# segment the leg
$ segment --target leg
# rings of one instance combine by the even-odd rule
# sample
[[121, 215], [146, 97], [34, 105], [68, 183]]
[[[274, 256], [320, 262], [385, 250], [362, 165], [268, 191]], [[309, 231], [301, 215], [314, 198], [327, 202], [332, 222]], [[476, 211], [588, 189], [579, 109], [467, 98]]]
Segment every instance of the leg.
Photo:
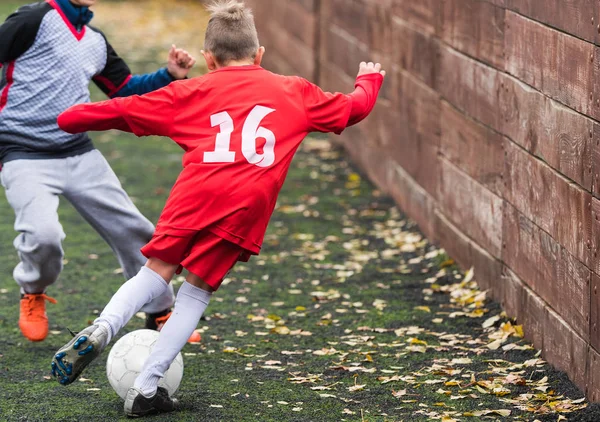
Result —
[[152, 257], [137, 275], [122, 285], [112, 298], [99, 317], [95, 320], [93, 325], [88, 327], [79, 333], [69, 342], [57, 351], [52, 362], [52, 371], [62, 385], [67, 385], [75, 381], [86, 367], [97, 357], [116, 334], [144, 304], [163, 294], [167, 287], [178, 266], [165, 263]]
[[[22, 293], [43, 293], [47, 287], [55, 282], [62, 269], [63, 252], [62, 245], [65, 235], [59, 221], [57, 212], [61, 190], [60, 182], [55, 179], [60, 170], [54, 172], [51, 166], [60, 166], [60, 160], [16, 160], [6, 164], [1, 172], [3, 184], [5, 188], [7, 200], [15, 212], [16, 218], [14, 228], [20, 234], [13, 240], [21, 262], [16, 266], [13, 272], [14, 278], [21, 287]], [[56, 165], [48, 162], [57, 161]]]
[[124, 407], [126, 414], [130, 416], [142, 416], [153, 413], [171, 411], [175, 410], [177, 402], [169, 397], [167, 391], [157, 386], [160, 380], [178, 354], [183, 348], [189, 337], [194, 331], [201, 317], [209, 303], [213, 290], [197, 276], [190, 274], [185, 283], [179, 288], [173, 313], [160, 332], [158, 340], [151, 354], [148, 358], [141, 373], [136, 380], [134, 386], [128, 391]]
[[[99, 151], [94, 150], [86, 154], [68, 159], [71, 182], [65, 192], [65, 196], [81, 214], [113, 249], [124, 271], [125, 277], [129, 279], [135, 276], [147, 260], [139, 251], [150, 239], [155, 230], [151, 222], [142, 215], [123, 189], [117, 177]], [[174, 301], [173, 289], [171, 285], [162, 294], [143, 306], [142, 311], [149, 313], [156, 313], [170, 309]]]
[[167, 404], [164, 410], [151, 403], [157, 399], [160, 403], [164, 402], [164, 391], [157, 389], [158, 383], [186, 342], [187, 338], [195, 329], [201, 317], [208, 305], [213, 292], [219, 287], [222, 280], [227, 273], [239, 259], [242, 249], [208, 232], [202, 232], [196, 237], [194, 246], [190, 250], [189, 256], [182, 263], [190, 272], [185, 283], [179, 289], [173, 313], [161, 331], [158, 340], [141, 373], [136, 380], [134, 386], [128, 392], [125, 404], [125, 414], [132, 416], [141, 416], [150, 412], [173, 410], [173, 406]]
[[177, 265], [172, 265], [155, 258], [150, 258], [137, 275], [122, 285], [109, 302], [100, 315], [93, 323], [97, 325], [102, 325], [109, 329], [109, 339], [116, 335], [120, 330], [145, 304], [162, 295], [167, 288], [178, 267]]
[[46, 338], [48, 331], [48, 320], [45, 310], [45, 301], [57, 302], [44, 294], [46, 288], [56, 281], [63, 267], [63, 257], [62, 240], [66, 237], [59, 222], [57, 210], [59, 202], [58, 196], [61, 192], [62, 160], [16, 160], [6, 164], [0, 174], [7, 198], [16, 215], [15, 228], [19, 233], [14, 242], [20, 261], [13, 271], [14, 278], [21, 288], [21, 296], [19, 326], [23, 335], [31, 341], [41, 341]]

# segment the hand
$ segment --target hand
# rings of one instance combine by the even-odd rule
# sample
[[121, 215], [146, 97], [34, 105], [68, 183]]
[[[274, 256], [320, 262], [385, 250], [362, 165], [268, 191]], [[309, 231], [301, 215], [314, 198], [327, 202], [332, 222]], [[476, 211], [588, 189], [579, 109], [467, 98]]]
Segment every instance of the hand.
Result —
[[178, 80], [183, 79], [187, 76], [191, 68], [195, 65], [196, 61], [194, 57], [192, 56], [186, 51], [182, 49], [179, 49], [173, 44], [169, 52], [168, 60], [167, 69], [170, 75], [174, 78]]
[[381, 64], [379, 63], [375, 63], [371, 62], [367, 63], [365, 62], [361, 62], [360, 65], [359, 69], [358, 76], [370, 74], [381, 74], [384, 78], [386, 74], [386, 70], [381, 70]]

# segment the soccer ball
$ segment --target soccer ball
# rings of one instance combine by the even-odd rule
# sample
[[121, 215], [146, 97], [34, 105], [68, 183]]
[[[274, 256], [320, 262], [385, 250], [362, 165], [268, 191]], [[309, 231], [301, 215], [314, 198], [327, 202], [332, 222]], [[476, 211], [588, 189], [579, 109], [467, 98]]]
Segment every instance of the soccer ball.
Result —
[[[158, 339], [159, 333], [153, 330], [143, 329], [128, 333], [116, 342], [109, 354], [106, 367], [107, 371], [107, 376], [111, 386], [122, 399], [125, 399], [128, 389], [133, 386], [135, 380], [141, 371], [146, 360], [149, 356], [155, 344]], [[167, 389], [171, 397], [176, 392], [180, 384], [183, 374], [183, 361], [181, 353], [179, 353], [161, 380], [158, 385]]]

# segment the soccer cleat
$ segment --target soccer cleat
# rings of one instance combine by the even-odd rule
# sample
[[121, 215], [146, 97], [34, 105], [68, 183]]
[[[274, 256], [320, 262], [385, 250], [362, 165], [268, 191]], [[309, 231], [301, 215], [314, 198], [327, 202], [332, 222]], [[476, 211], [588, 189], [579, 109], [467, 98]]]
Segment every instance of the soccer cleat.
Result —
[[98, 325], [92, 325], [80, 332], [64, 346], [57, 351], [53, 358], [51, 363], [52, 375], [56, 377], [59, 383], [66, 386], [76, 380], [83, 371], [102, 351], [106, 346], [108, 342], [108, 333], [105, 327]]
[[39, 294], [22, 294], [20, 302], [20, 308], [19, 327], [24, 337], [33, 342], [43, 341], [47, 337], [48, 331], [48, 319], [46, 313], [46, 300], [56, 305], [57, 301], [43, 293]]
[[162, 387], [158, 387], [157, 391], [154, 396], [148, 398], [144, 396], [140, 390], [132, 386], [128, 391], [125, 399], [124, 410], [126, 415], [130, 417], [139, 417], [153, 414], [176, 411], [178, 405], [178, 401], [169, 397], [168, 391]]
[[[146, 317], [145, 328], [153, 330], [160, 331], [172, 313], [169, 309], [159, 313], [151, 314], [147, 314]], [[189, 338], [187, 342], [190, 343], [199, 343], [201, 340], [201, 336], [198, 332], [194, 331]]]

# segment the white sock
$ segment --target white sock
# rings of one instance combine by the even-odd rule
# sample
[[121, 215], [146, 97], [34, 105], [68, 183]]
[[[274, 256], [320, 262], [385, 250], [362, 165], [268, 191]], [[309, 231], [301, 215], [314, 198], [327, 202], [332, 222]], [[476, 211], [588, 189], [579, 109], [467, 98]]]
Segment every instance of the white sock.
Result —
[[168, 287], [168, 283], [158, 274], [149, 268], [144, 266], [140, 270], [138, 274], [123, 284], [113, 296], [98, 318], [93, 323], [108, 328], [109, 336], [108, 343], [117, 333], [131, 318], [136, 313], [146, 304], [162, 294]]
[[135, 381], [134, 387], [140, 390], [145, 397], [152, 397], [156, 392], [158, 383], [177, 355], [183, 348], [196, 327], [210, 300], [212, 293], [184, 282], [178, 292], [173, 312], [161, 330], [156, 344], [151, 354], [146, 361], [142, 371]]

